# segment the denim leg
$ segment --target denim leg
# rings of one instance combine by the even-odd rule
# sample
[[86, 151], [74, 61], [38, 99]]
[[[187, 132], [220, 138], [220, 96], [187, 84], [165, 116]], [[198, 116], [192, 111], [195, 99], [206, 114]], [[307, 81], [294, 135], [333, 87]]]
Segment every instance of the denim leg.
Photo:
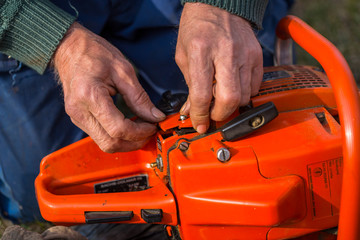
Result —
[[113, 1], [112, 13], [102, 33], [102, 35], [123, 52], [125, 56], [131, 60], [138, 70], [139, 80], [144, 88], [147, 92], [154, 103], [158, 101], [163, 92], [170, 89], [174, 92], [187, 92], [187, 86], [181, 72], [175, 62], [175, 52], [177, 36], [177, 31], [182, 8], [179, 0], [139, 0], [123, 1]]
[[263, 21], [263, 29], [257, 32], [257, 37], [262, 47], [263, 53], [263, 60], [264, 66], [274, 66], [274, 59], [276, 36], [275, 30], [279, 21], [288, 14], [289, 9], [290, 9], [294, 2], [294, 0], [271, 0], [268, 4], [265, 13]]
[[39, 172], [39, 165], [42, 158], [48, 154], [56, 150], [82, 138], [84, 134], [81, 130], [74, 126], [64, 110], [64, 106], [61, 91], [61, 89], [56, 82], [52, 73], [48, 70], [43, 76], [39, 75], [34, 71], [18, 64], [10, 69], [0, 69], [0, 153], [0, 205], [2, 215], [14, 221], [20, 220], [22, 222], [31, 221], [35, 219], [42, 219], [40, 214], [35, 196], [34, 181]]

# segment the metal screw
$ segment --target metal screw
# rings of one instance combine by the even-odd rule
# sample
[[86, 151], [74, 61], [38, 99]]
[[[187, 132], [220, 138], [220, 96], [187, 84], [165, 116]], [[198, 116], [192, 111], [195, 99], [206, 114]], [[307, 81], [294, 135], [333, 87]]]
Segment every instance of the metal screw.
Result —
[[181, 151], [185, 151], [188, 150], [189, 146], [189, 143], [184, 141], [179, 144], [179, 148]]
[[154, 163], [150, 163], [150, 167], [152, 168], [156, 168], [157, 166], [157, 162], [152, 162]]
[[180, 115], [180, 120], [183, 121], [187, 119], [187, 116], [185, 115]]
[[217, 159], [222, 162], [226, 162], [230, 160], [231, 156], [231, 155], [230, 151], [226, 148], [219, 148], [217, 152]]
[[254, 116], [254, 118], [250, 120], [251, 127], [256, 128], [260, 127], [264, 122], [264, 121], [263, 117], [256, 116], [255, 118]]
[[157, 166], [160, 171], [162, 172], [163, 170], [163, 160], [161, 155], [159, 154], [157, 158], [156, 159]]

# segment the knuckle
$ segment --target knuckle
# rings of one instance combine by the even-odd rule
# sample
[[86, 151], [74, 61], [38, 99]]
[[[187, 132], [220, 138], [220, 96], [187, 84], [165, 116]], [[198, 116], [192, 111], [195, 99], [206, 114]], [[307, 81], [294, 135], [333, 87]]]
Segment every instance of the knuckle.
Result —
[[128, 61], [124, 61], [122, 64], [122, 70], [124, 74], [128, 76], [135, 75], [135, 71], [132, 65]]
[[92, 87], [88, 85], [84, 85], [87, 87], [81, 86], [77, 86], [75, 91], [73, 91], [73, 98], [72, 96], [73, 101], [80, 102], [86, 102], [92, 95], [93, 94]]
[[114, 153], [116, 152], [118, 147], [115, 141], [106, 141], [108, 142], [104, 142], [100, 144], [99, 145], [100, 149], [104, 152], [109, 153]]
[[148, 104], [150, 101], [150, 100], [146, 92], [142, 89], [141, 91], [137, 92], [137, 94], [135, 95], [133, 104], [136, 105], [140, 106]]
[[[210, 117], [209, 111], [204, 112], [200, 112], [194, 111], [190, 113], [190, 116], [193, 122], [200, 123], [208, 121]], [[199, 124], [194, 124], [197, 125]]]
[[76, 102], [77, 101], [70, 100], [66, 100], [65, 103], [65, 112], [71, 117], [75, 119], [77, 119], [76, 116], [78, 112], [78, 108]]
[[204, 38], [194, 38], [190, 43], [190, 50], [193, 51], [199, 51], [201, 52], [207, 50], [207, 49], [209, 45], [208, 40]]
[[229, 92], [231, 93], [222, 94], [220, 95], [218, 100], [220, 100], [221, 104], [222, 104], [228, 107], [229, 108], [233, 108], [238, 106], [241, 100], [241, 96], [239, 92]]
[[111, 138], [116, 138], [123, 139], [127, 136], [126, 135], [123, 128], [120, 126], [113, 126], [113, 127], [107, 130], [107, 132]]
[[181, 53], [180, 54], [178, 50], [175, 55], [175, 61], [177, 65], [181, 68], [185, 65], [185, 55]]

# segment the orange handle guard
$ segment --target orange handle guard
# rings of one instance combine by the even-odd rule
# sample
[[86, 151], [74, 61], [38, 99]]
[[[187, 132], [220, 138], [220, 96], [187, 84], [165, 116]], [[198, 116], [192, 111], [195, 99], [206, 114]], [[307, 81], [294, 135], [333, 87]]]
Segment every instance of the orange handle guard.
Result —
[[338, 240], [355, 240], [360, 239], [360, 143], [360, 107], [357, 89], [353, 75], [346, 61], [340, 52], [335, 46], [300, 19], [294, 16], [287, 16], [280, 21], [277, 30], [277, 35], [282, 39], [291, 38], [316, 59], [322, 66], [327, 74], [333, 89], [338, 109], [340, 120], [342, 124], [343, 148], [343, 161], [344, 159], [340, 212], [338, 236]]

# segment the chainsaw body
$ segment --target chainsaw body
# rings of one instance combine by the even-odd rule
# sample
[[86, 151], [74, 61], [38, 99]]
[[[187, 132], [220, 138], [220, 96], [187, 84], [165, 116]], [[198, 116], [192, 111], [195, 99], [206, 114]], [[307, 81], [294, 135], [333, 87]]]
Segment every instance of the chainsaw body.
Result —
[[[109, 154], [102, 152], [89, 137], [58, 151], [44, 158], [35, 185], [41, 213], [46, 220], [60, 224], [101, 223], [107, 222], [164, 224], [172, 227], [171, 234], [185, 239], [286, 239], [337, 226], [339, 211], [343, 161], [340, 125], [332, 89], [324, 72], [314, 67], [302, 66], [265, 67], [263, 83], [258, 96], [251, 100], [254, 108], [271, 101], [277, 107], [278, 115], [272, 122], [260, 121], [261, 127], [250, 125], [254, 130], [251, 134], [238, 139], [226, 139], [222, 130], [230, 120], [239, 118], [244, 113], [236, 112], [227, 121], [212, 123], [209, 133], [200, 135], [193, 130], [190, 119], [181, 118], [177, 112], [159, 124], [159, 132], [144, 148], [133, 152]], [[254, 115], [261, 120], [262, 114]]]

